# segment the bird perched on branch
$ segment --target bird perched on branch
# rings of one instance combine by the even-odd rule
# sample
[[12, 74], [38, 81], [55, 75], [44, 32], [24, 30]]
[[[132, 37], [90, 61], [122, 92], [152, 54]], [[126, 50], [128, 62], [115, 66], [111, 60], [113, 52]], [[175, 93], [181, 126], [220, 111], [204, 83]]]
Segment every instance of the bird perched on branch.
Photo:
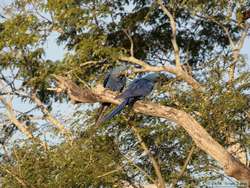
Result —
[[[125, 86], [126, 84], [126, 78], [124, 72], [127, 68], [127, 66], [123, 65], [114, 68], [106, 74], [104, 79], [103, 86], [105, 88], [109, 89], [113, 91], [116, 91], [121, 92]], [[100, 124], [99, 123], [99, 122], [103, 116], [103, 114], [106, 110], [111, 104], [109, 103], [102, 103], [101, 106], [98, 111], [98, 117], [96, 120], [96, 125]]]
[[134, 80], [123, 93], [117, 96], [116, 99], [123, 99], [123, 102], [115, 108], [107, 115], [102, 118], [99, 122], [99, 124], [100, 124], [111, 119], [112, 118], [116, 115], [120, 113], [127, 105], [133, 105], [137, 100], [141, 100], [142, 99], [146, 96], [149, 95], [152, 90], [153, 90], [155, 82], [160, 78], [160, 75], [156, 73], [150, 73], [152, 74], [147, 74], [147, 75], [141, 78]]

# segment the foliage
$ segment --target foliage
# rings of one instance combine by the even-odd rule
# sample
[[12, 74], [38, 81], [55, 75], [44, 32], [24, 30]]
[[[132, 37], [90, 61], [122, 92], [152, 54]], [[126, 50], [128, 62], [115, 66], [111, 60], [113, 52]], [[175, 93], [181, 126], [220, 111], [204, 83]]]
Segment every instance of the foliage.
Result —
[[[25, 180], [25, 183], [28, 187], [32, 185], [34, 187], [82, 187], [95, 186], [93, 187], [104, 186], [119, 185], [118, 180], [122, 178], [126, 179], [126, 175], [123, 173], [115, 173], [110, 176], [98, 177], [109, 171], [110, 171], [119, 167], [120, 159], [120, 155], [116, 147], [112, 142], [112, 138], [99, 136], [95, 138], [91, 138], [87, 140], [79, 139], [72, 144], [64, 144], [59, 146], [53, 147], [46, 151], [42, 148], [36, 145], [22, 147], [20, 148], [14, 148], [14, 152], [11, 157], [13, 161], [19, 161], [13, 168], [11, 164], [2, 165], [1, 169], [10, 169], [14, 173], [20, 174], [20, 177]], [[4, 187], [19, 187], [20, 185], [11, 174], [6, 174], [3, 184]], [[102, 165], [104, 164], [110, 164], [108, 165]]]
[[[112, 1], [98, 0], [13, 0], [12, 4], [5, 8], [6, 18], [1, 18], [0, 29], [0, 57], [1, 79], [9, 86], [11, 95], [17, 98], [21, 98], [27, 106], [35, 103], [28, 97], [35, 93], [50, 111], [56, 102], [67, 103], [67, 97], [63, 94], [59, 96], [47, 88], [54, 86], [51, 74], [56, 74], [66, 76], [80, 86], [93, 86], [101, 81], [108, 69], [120, 63], [119, 58], [122, 55], [130, 56], [131, 46], [130, 36], [133, 42], [134, 56], [154, 66], [167, 65], [175, 65], [175, 59], [171, 42], [172, 32], [168, 18], [159, 7], [155, 0], [116, 0]], [[7, 154], [1, 155], [1, 173], [4, 187], [21, 187], [18, 178], [22, 180], [27, 187], [119, 187], [123, 181], [142, 184], [151, 182], [149, 177], [156, 178], [153, 166], [147, 155], [143, 155], [143, 151], [137, 137], [128, 125], [128, 122], [137, 128], [143, 140], [159, 163], [162, 175], [167, 184], [171, 184], [177, 177], [185, 162], [191, 148], [194, 144], [185, 131], [173, 123], [162, 119], [142, 116], [138, 114], [132, 116], [129, 109], [101, 127], [93, 127], [96, 111], [96, 106], [84, 105], [84, 109], [75, 109], [75, 114], [64, 124], [74, 132], [75, 140], [71, 143], [63, 141], [53, 145], [53, 140], [59, 137], [52, 138], [47, 149], [28, 142], [24, 144], [4, 141], [9, 137], [15, 139], [12, 133], [3, 135], [2, 147], [8, 144], [9, 157], [6, 161]], [[205, 88], [201, 92], [193, 89], [177, 76], [163, 73], [168, 79], [157, 85], [155, 90], [149, 99], [161, 104], [177, 108], [185, 111], [192, 115], [207, 130], [209, 134], [223, 146], [228, 147], [233, 144], [229, 139], [232, 134], [236, 135], [236, 142], [241, 144], [247, 152], [250, 148], [249, 123], [250, 104], [249, 89], [250, 74], [245, 57], [240, 55], [237, 65], [237, 75], [233, 83], [234, 87], [229, 87], [228, 74], [230, 66], [234, 61], [232, 57], [233, 49], [223, 27], [226, 27], [233, 41], [238, 41], [242, 35], [246, 20], [234, 20], [235, 14], [249, 6], [249, 1], [224, 1], [180, 0], [176, 1], [165, 0], [165, 5], [174, 16], [177, 26], [177, 43], [180, 49], [180, 57], [182, 64], [192, 69], [191, 76], [197, 80]], [[196, 147], [186, 170], [179, 182], [179, 186], [194, 186], [219, 178], [224, 178], [217, 163]], [[46, 58], [46, 50], [44, 44], [53, 33], [57, 33], [57, 44], [65, 46], [65, 53], [62, 60], [53, 61]], [[38, 128], [32, 132], [42, 138], [43, 133], [39, 132], [48, 114], [42, 114], [41, 122], [31, 119], [37, 115], [35, 111], [22, 113], [30, 115], [28, 119], [20, 119], [25, 123], [33, 121], [32, 125]], [[7, 125], [16, 130], [12, 123], [4, 120], [2, 133]], [[130, 68], [141, 66], [129, 64]], [[56, 135], [51, 129], [51, 134]], [[8, 173], [6, 169], [12, 172]]]

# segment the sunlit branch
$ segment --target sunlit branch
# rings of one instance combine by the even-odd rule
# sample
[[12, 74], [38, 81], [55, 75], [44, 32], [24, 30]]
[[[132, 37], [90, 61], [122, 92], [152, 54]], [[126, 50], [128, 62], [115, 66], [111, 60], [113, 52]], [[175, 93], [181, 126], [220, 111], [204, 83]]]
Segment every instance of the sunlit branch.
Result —
[[173, 16], [169, 11], [164, 4], [162, 0], [156, 0], [162, 10], [167, 16], [169, 18], [172, 31], [172, 34], [171, 41], [174, 49], [175, 59], [177, 69], [181, 69], [181, 65], [180, 58], [179, 48], [176, 40], [176, 23]]
[[139, 65], [143, 68], [133, 69], [134, 72], [168, 72], [173, 74], [177, 76], [177, 78], [178, 78], [185, 81], [190, 85], [196, 90], [202, 90], [202, 86], [191, 76], [185, 71], [181, 68], [182, 69], [178, 69], [174, 66], [152, 66], [146, 63], [145, 62], [134, 57], [120, 56], [119, 60], [130, 62], [130, 63]]
[[123, 29], [123, 31], [126, 35], [128, 38], [130, 42], [130, 54], [133, 58], [134, 56], [134, 45], [132, 37], [131, 37], [127, 31], [128, 30]]
[[0, 100], [2, 103], [6, 108], [8, 113], [7, 114], [9, 119], [23, 134], [33, 141], [36, 142], [40, 143], [44, 148], [47, 148], [47, 144], [39, 139], [39, 138], [33, 136], [31, 132], [28, 129], [24, 123], [20, 121], [16, 118], [16, 115], [13, 109], [12, 104], [10, 100], [6, 100], [3, 96], [0, 96]]

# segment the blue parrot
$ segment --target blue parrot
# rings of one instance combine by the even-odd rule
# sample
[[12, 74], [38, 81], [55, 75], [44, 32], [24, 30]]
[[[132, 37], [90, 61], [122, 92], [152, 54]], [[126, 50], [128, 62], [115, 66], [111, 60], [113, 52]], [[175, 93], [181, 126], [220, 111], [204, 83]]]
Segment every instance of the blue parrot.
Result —
[[120, 113], [125, 107], [127, 105], [133, 105], [137, 100], [141, 100], [142, 99], [146, 96], [149, 95], [152, 90], [153, 90], [155, 82], [157, 81], [160, 75], [156, 73], [150, 73], [152, 74], [147, 74], [147, 75], [141, 78], [134, 80], [123, 93], [117, 96], [116, 99], [123, 99], [123, 102], [115, 108], [107, 115], [102, 118], [99, 122], [100, 124], [111, 119], [112, 118], [116, 115]]
[[[113, 91], [116, 91], [121, 92], [124, 88], [126, 84], [126, 78], [124, 74], [120, 74], [123, 72], [127, 69], [127, 66], [123, 65], [114, 68], [106, 74], [104, 79], [103, 86], [105, 88], [109, 89]], [[103, 115], [103, 114], [106, 110], [111, 104], [109, 103], [102, 103], [100, 109], [99, 107], [98, 114], [99, 116], [96, 121], [96, 125], [98, 125]]]

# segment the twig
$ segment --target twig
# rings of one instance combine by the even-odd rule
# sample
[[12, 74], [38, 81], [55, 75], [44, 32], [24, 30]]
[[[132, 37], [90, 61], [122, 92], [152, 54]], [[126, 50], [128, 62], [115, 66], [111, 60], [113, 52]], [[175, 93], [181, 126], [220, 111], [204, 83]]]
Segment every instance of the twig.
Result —
[[168, 17], [169, 18], [172, 31], [172, 35], [171, 40], [174, 50], [176, 65], [177, 69], [181, 69], [180, 58], [179, 49], [176, 39], [176, 23], [173, 16], [169, 11], [164, 5], [162, 0], [156, 0], [162, 10]]
[[193, 144], [189, 152], [187, 159], [186, 159], [184, 164], [181, 170], [177, 176], [177, 178], [173, 181], [172, 186], [172, 187], [176, 187], [177, 183], [179, 180], [183, 175], [186, 169], [188, 164], [190, 161], [193, 154], [194, 150], [196, 146]]
[[130, 54], [133, 58], [134, 56], [134, 45], [132, 37], [129, 35], [126, 29], [123, 29], [124, 34], [125, 33], [128, 38], [130, 42], [130, 46], [131, 44], [130, 49]]
[[161, 188], [165, 188], [165, 182], [163, 178], [160, 170], [160, 166], [151, 153], [148, 148], [146, 144], [143, 140], [139, 132], [136, 127], [132, 124], [131, 125], [131, 121], [128, 121], [129, 125], [133, 131], [135, 135], [139, 141], [140, 144], [145, 153], [147, 154], [152, 164], [156, 175], [158, 179], [159, 187]]
[[107, 176], [111, 174], [115, 173], [123, 169], [123, 166], [122, 166], [117, 169], [111, 171], [103, 174], [104, 175], [97, 176], [97, 178], [101, 178], [105, 176]]
[[83, 83], [86, 88], [90, 89], [89, 85], [76, 74], [74, 72], [74, 76], [82, 83]]
[[130, 159], [125, 156], [123, 156], [127, 161], [141, 172], [153, 183], [156, 185], [157, 185], [157, 183], [147, 172], [137, 165]]
[[130, 63], [139, 65], [143, 68], [135, 69], [132, 70], [135, 72], [159, 72], [163, 71], [164, 72], [168, 72], [174, 74], [180, 79], [184, 80], [196, 90], [199, 91], [203, 90], [203, 88], [201, 84], [199, 83], [191, 76], [185, 71], [181, 68], [182, 69], [177, 69], [176, 67], [172, 66], [152, 66], [148, 64], [143, 61], [131, 56], [130, 57], [124, 56], [120, 56], [119, 58], [120, 60], [130, 62]]
[[[82, 67], [93, 64], [97, 64], [99, 62], [97, 61], [87, 61], [78, 65], [81, 67]], [[70, 69], [70, 70], [65, 73], [68, 74], [75, 71], [79, 69], [79, 67], [75, 67], [77, 68]]]
[[97, 61], [87, 61], [85, 62], [80, 64], [79, 66], [81, 67], [91, 64], [97, 64], [99, 62]]

